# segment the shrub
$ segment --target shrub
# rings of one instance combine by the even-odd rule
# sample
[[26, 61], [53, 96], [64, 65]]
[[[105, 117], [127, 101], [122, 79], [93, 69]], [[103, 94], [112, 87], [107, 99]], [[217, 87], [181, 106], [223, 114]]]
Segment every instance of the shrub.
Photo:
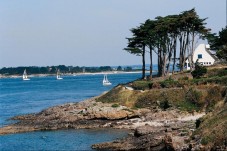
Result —
[[188, 91], [187, 93], [186, 91], [186, 96], [185, 97], [186, 101], [187, 101], [193, 104], [198, 105], [199, 105], [199, 101], [200, 101], [202, 97], [202, 93], [192, 88], [191, 87]]
[[146, 81], [135, 81], [132, 83], [132, 87], [136, 90], [142, 90], [151, 89], [152, 87], [152, 82], [148, 81], [150, 82]]
[[189, 80], [189, 77], [185, 76], [178, 79], [179, 80]]
[[215, 86], [211, 87], [208, 89], [208, 94], [205, 99], [207, 104], [207, 111], [211, 111], [214, 107], [215, 104], [219, 101], [223, 99], [223, 95], [222, 97], [223, 94], [222, 94], [224, 90], [221, 89], [221, 87]]
[[199, 127], [201, 123], [201, 119], [197, 119], [195, 123], [196, 124], [196, 128], [200, 128]]
[[113, 104], [112, 107], [115, 108], [119, 107], [119, 104]]
[[157, 89], [161, 88], [161, 87], [160, 83], [156, 82], [154, 82], [152, 86], [152, 88], [159, 88]]
[[168, 100], [167, 99], [162, 101], [161, 101], [159, 106], [161, 106], [159, 107], [165, 110], [169, 108], [170, 107], [171, 107]]
[[197, 61], [195, 65], [195, 70], [191, 72], [191, 73], [194, 79], [195, 78], [199, 78], [207, 73], [207, 69], [199, 64]]
[[177, 81], [175, 81], [171, 79], [170, 81], [169, 79], [161, 82], [160, 83], [161, 87], [164, 88], [168, 88], [177, 87], [181, 86], [179, 82]]
[[168, 109], [170, 106], [171, 108], [171, 106], [169, 102], [169, 97], [167, 93], [166, 92], [162, 92], [160, 95], [160, 102], [159, 107], [163, 109], [164, 110]]
[[227, 70], [223, 69], [213, 69], [209, 71], [208, 71], [207, 75], [209, 76], [207, 77], [212, 77], [217, 76], [222, 77], [223, 76], [227, 76]]
[[196, 105], [190, 102], [186, 101], [182, 101], [178, 102], [177, 106], [180, 110], [187, 111], [193, 113], [195, 111], [199, 111], [199, 107]]
[[207, 145], [209, 143], [210, 139], [209, 137], [203, 137], [201, 141], [202, 146], [203, 145]]

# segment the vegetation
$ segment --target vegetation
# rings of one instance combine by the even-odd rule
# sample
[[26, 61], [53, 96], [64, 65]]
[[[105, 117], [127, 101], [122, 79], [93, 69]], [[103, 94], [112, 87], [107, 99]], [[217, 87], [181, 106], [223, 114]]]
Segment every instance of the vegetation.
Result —
[[224, 69], [218, 69], [217, 68], [209, 70], [205, 76], [210, 77], [218, 77], [227, 76], [227, 69], [223, 70]]
[[[26, 69], [28, 74], [54, 74], [56, 73], [58, 69], [63, 73], [76, 73], [89, 72], [93, 73], [98, 72], [113, 71], [113, 68], [109, 66], [91, 67], [81, 67], [77, 66], [75, 67], [71, 66], [59, 65], [60, 66], [56, 66], [38, 67], [34, 66], [26, 67], [11, 67], [7, 68], [5, 67], [1, 69], [0, 70], [0, 74], [9, 75], [19, 75], [23, 74], [24, 70]], [[134, 70], [130, 67], [122, 68], [120, 65], [117, 69], [117, 71], [131, 71]]]
[[219, 32], [219, 33], [217, 37], [215, 33], [213, 34], [208, 34], [207, 37], [208, 41], [211, 46], [212, 49], [217, 50], [217, 55], [220, 59], [224, 59], [227, 60], [227, 26]]
[[205, 67], [201, 65], [197, 62], [195, 64], [195, 70], [191, 72], [191, 73], [194, 79], [195, 78], [202, 78], [200, 77], [204, 75], [208, 72], [207, 71], [206, 67]]
[[[194, 135], [198, 135], [202, 136], [201, 143], [202, 144], [204, 145], [215, 146], [227, 145], [227, 128], [226, 130], [227, 124], [227, 104], [221, 101], [222, 102], [217, 103], [215, 108], [213, 112], [209, 113], [208, 115], [201, 119], [199, 120], [201, 121], [198, 128], [195, 132]], [[215, 148], [212, 149], [215, 150]]]
[[161, 109], [165, 110], [171, 107], [177, 108], [181, 110], [192, 112], [204, 109], [208, 112], [213, 111], [216, 103], [224, 98], [227, 92], [227, 76], [224, 69], [213, 69], [207, 71], [203, 78], [197, 79], [189, 79], [186, 74], [182, 74], [178, 79], [175, 79], [174, 76], [167, 78], [163, 80], [158, 80], [154, 79], [153, 81], [147, 80], [137, 80], [129, 84], [136, 90], [132, 91], [126, 89], [122, 86], [118, 86], [108, 92], [104, 95], [97, 99], [97, 101], [114, 103], [117, 104], [125, 105], [132, 108], [151, 108], [159, 106]]
[[119, 107], [119, 104], [113, 104], [112, 107], [115, 108]]
[[[194, 79], [189, 79], [188, 77], [183, 74], [182, 75], [182, 76], [178, 78], [178, 80], [171, 78], [171, 76], [170, 77], [165, 79], [166, 80], [152, 80], [154, 81], [147, 80], [149, 81], [143, 80], [137, 80], [132, 82], [132, 87], [136, 90], [148, 90], [152, 89], [171, 88], [182, 88], [187, 86], [204, 85], [214, 84], [227, 85], [227, 70], [225, 69], [216, 69], [206, 70], [201, 74], [200, 72], [203, 70], [197, 68], [199, 71], [196, 73], [197, 77], [199, 76], [200, 74], [200, 78]], [[206, 71], [207, 71], [206, 75], [205, 72]], [[174, 76], [174, 75], [172, 76], [173, 78]], [[203, 77], [201, 77], [202, 76], [203, 74]]]
[[[142, 79], [146, 78], [145, 77], [145, 60], [146, 48], [148, 48], [149, 55], [150, 59], [150, 78], [152, 78], [152, 59], [153, 53], [157, 54], [158, 58], [158, 76], [166, 76], [170, 69], [170, 65], [173, 60], [173, 66], [172, 70], [174, 73], [177, 59], [179, 60], [179, 65], [180, 71], [183, 71], [184, 66], [186, 58], [189, 54], [193, 54], [195, 45], [195, 41], [202, 36], [206, 35], [210, 32], [205, 26], [205, 22], [206, 18], [202, 20], [196, 13], [195, 9], [191, 9], [183, 12], [178, 15], [170, 15], [163, 17], [158, 16], [153, 20], [148, 19], [138, 27], [131, 29], [132, 34], [132, 38], [127, 38], [128, 42], [127, 47], [123, 49], [129, 52], [129, 53], [137, 55], [142, 57], [142, 66], [143, 64], [142, 73]], [[177, 48], [178, 43], [180, 47], [179, 54], [178, 59], [176, 55]], [[190, 63], [190, 67], [193, 68], [193, 58], [189, 59]]]
[[131, 108], [131, 110], [141, 108], [145, 108], [153, 110], [158, 108], [164, 110], [172, 109], [176, 109], [189, 112], [194, 113], [194, 111], [206, 111], [206, 116], [197, 120], [195, 124], [196, 124], [196, 129], [193, 133], [192, 139], [199, 136], [201, 144], [207, 146], [211, 146], [214, 151], [216, 149], [212, 146], [220, 146], [224, 144], [227, 146], [227, 80], [226, 69], [215, 68], [217, 69], [209, 69], [206, 74], [202, 77], [198, 79], [191, 79], [186, 76], [190, 73], [179, 74], [182, 76], [177, 79], [173, 76], [168, 78], [161, 78], [153, 79], [153, 81], [139, 80], [130, 83], [135, 90], [133, 91], [124, 88], [124, 86], [119, 85], [104, 95], [98, 98], [97, 101], [115, 103], [111, 106], [115, 107], [119, 104], [124, 105]]
[[157, 106], [164, 110], [165, 110], [171, 107], [180, 109], [181, 110], [190, 112], [197, 111], [205, 109], [209, 112], [213, 110], [215, 104], [219, 101], [223, 99], [226, 94], [227, 89], [225, 86], [211, 85], [202, 85], [200, 86], [196, 85], [188, 88], [178, 89], [174, 88], [164, 89], [152, 89], [143, 92], [139, 91], [132, 91], [128, 90], [123, 87], [119, 86], [113, 89], [106, 94], [96, 99], [105, 103], [111, 103], [123, 105], [133, 108], [148, 108], [152, 109], [157, 107]]

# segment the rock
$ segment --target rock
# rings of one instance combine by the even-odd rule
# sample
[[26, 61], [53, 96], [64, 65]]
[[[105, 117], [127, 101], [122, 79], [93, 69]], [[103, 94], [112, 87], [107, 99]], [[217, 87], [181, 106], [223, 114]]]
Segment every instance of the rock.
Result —
[[164, 142], [163, 141], [163, 136], [157, 133], [158, 134], [153, 135], [149, 134], [150, 135], [145, 135], [140, 137], [136, 137], [130, 136], [126, 138], [119, 140], [111, 142], [96, 144], [92, 145], [93, 150], [94, 149], [103, 150], [145, 150], [143, 151], [150, 150], [165, 150], [166, 146]]
[[165, 132], [172, 132], [172, 128], [166, 128]]
[[137, 128], [136, 129], [134, 133], [134, 136], [138, 137], [143, 136], [149, 134], [158, 133], [165, 130], [164, 129], [164, 128], [149, 126], [150, 125], [144, 125], [146, 126], [141, 126]]

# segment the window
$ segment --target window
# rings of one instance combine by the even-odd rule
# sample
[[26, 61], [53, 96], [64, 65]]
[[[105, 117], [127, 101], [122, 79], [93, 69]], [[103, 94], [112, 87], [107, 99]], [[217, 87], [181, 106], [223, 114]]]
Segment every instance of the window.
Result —
[[202, 54], [198, 54], [198, 59], [201, 59], [202, 58]]

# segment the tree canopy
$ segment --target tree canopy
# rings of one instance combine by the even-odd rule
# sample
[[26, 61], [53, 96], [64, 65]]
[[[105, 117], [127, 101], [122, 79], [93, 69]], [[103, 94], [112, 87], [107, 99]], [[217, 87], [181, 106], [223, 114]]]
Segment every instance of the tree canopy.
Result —
[[[145, 53], [149, 51], [150, 63], [150, 77], [152, 77], [152, 57], [154, 52], [158, 57], [158, 76], [165, 76], [171, 70], [170, 66], [172, 63], [172, 72], [176, 71], [175, 70], [176, 63], [178, 60], [180, 71], [183, 71], [185, 62], [188, 56], [193, 53], [195, 49], [196, 41], [203, 36], [208, 34], [210, 29], [205, 27], [206, 23], [205, 22], [206, 18], [201, 19], [196, 12], [195, 9], [190, 9], [192, 10], [185, 11], [177, 15], [159, 16], [152, 20], [149, 19], [142, 23], [137, 27], [130, 30], [132, 33], [132, 37], [128, 38], [127, 37], [128, 43], [127, 47], [123, 49], [129, 52], [129, 53], [137, 55], [142, 57], [142, 64], [144, 68], [142, 68], [142, 78], [146, 77], [145, 76]], [[188, 58], [192, 68], [194, 63], [192, 58]], [[177, 43], [179, 46], [179, 57], [177, 57]]]
[[211, 47], [211, 49], [213, 49], [217, 51], [217, 55], [220, 59], [224, 59], [227, 60], [227, 26], [221, 30], [218, 35], [217, 37], [215, 33], [213, 34], [208, 34], [207, 38], [209, 43]]

